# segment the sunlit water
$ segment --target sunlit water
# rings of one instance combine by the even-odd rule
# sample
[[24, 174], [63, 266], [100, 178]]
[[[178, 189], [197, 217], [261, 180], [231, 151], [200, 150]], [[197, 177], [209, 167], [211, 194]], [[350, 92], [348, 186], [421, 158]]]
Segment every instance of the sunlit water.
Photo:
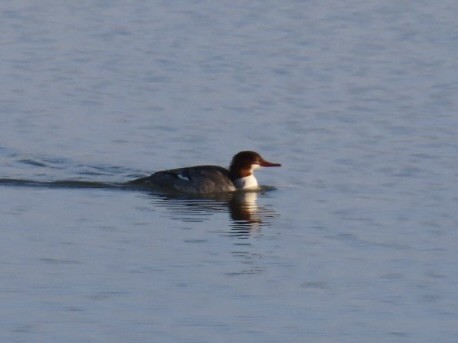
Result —
[[[458, 60], [457, 1], [448, 0], [432, 2], [334, 1], [167, 2], [73, 1], [5, 1], [0, 6], [2, 52], [0, 64], [0, 236], [0, 342], [456, 342], [458, 338], [458, 214], [457, 129]], [[197, 198], [123, 186], [125, 182], [161, 169], [200, 164], [227, 165], [235, 152], [247, 149], [259, 151], [266, 159], [284, 164], [282, 168], [256, 172], [264, 190], [255, 193]]]

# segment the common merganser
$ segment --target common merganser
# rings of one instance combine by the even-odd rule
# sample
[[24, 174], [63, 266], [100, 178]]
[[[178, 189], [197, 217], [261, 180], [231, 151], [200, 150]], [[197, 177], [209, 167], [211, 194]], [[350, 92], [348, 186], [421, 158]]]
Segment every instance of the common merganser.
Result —
[[202, 194], [232, 192], [239, 190], [259, 189], [258, 183], [253, 174], [254, 170], [260, 167], [280, 167], [282, 164], [268, 162], [261, 157], [258, 153], [251, 151], [243, 151], [238, 153], [234, 156], [230, 165], [229, 169], [218, 166], [210, 165], [206, 165], [159, 171], [147, 177], [137, 179], [130, 182], [130, 184], [137, 184], [150, 185], [187, 193]]

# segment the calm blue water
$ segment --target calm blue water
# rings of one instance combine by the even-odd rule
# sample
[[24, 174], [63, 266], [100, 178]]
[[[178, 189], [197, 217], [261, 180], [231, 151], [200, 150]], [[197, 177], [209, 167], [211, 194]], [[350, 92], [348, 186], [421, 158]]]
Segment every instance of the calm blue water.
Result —
[[[458, 123], [458, 2], [450, 0], [432, 2], [366, 1], [255, 1], [245, 2], [103, 1], [30, 1], [0, 2], [0, 200], [0, 342], [19, 342], [456, 342], [458, 338], [458, 214], [458, 164], [456, 130]], [[118, 184], [160, 169], [208, 163], [226, 165], [234, 153], [247, 149], [259, 151], [266, 159], [284, 164], [282, 168], [257, 172], [259, 183], [272, 187], [241, 199], [173, 197], [151, 191], [120, 188]]]

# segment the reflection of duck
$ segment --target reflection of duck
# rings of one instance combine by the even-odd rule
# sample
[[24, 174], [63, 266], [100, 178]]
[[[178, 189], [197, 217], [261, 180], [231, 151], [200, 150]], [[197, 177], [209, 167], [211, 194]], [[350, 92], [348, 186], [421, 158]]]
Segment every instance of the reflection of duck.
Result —
[[259, 229], [264, 225], [265, 214], [263, 210], [257, 206], [257, 200], [258, 192], [254, 191], [247, 191], [245, 192], [240, 192], [236, 193], [229, 203], [229, 206], [233, 229], [233, 234], [238, 237], [248, 237], [250, 234]]
[[233, 221], [239, 221], [247, 223], [261, 223], [262, 221], [258, 213], [257, 198], [257, 192], [253, 191], [244, 192], [236, 193], [229, 203], [230, 213], [231, 211], [231, 217]]
[[151, 195], [154, 200], [155, 205], [167, 208], [172, 211], [172, 218], [185, 222], [198, 222], [205, 221], [211, 215], [224, 212], [229, 214], [234, 232], [233, 233], [237, 236], [247, 237], [253, 232], [265, 226], [270, 225], [272, 218], [276, 216], [275, 212], [272, 208], [260, 207], [257, 204], [257, 198], [259, 194], [263, 194], [274, 189], [273, 187], [263, 187], [259, 190], [243, 191], [223, 193], [205, 194], [187, 194], [185, 193], [152, 191]]
[[128, 184], [141, 185], [149, 185], [192, 194], [204, 194], [233, 192], [237, 190], [255, 189], [259, 188], [258, 183], [253, 174], [254, 170], [260, 167], [278, 167], [282, 164], [268, 162], [261, 157], [258, 153], [251, 151], [243, 151], [236, 154], [233, 158], [229, 169], [217, 166], [209, 165], [191, 167], [159, 171], [147, 177], [140, 178], [132, 181]]

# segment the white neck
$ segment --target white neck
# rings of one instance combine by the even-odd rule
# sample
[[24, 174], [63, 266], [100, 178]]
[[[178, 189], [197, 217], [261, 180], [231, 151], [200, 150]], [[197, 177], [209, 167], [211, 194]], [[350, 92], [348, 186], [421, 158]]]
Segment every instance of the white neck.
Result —
[[235, 185], [237, 189], [254, 189], [259, 188], [258, 182], [257, 181], [253, 174], [251, 174], [251, 175], [237, 179], [234, 182]]

